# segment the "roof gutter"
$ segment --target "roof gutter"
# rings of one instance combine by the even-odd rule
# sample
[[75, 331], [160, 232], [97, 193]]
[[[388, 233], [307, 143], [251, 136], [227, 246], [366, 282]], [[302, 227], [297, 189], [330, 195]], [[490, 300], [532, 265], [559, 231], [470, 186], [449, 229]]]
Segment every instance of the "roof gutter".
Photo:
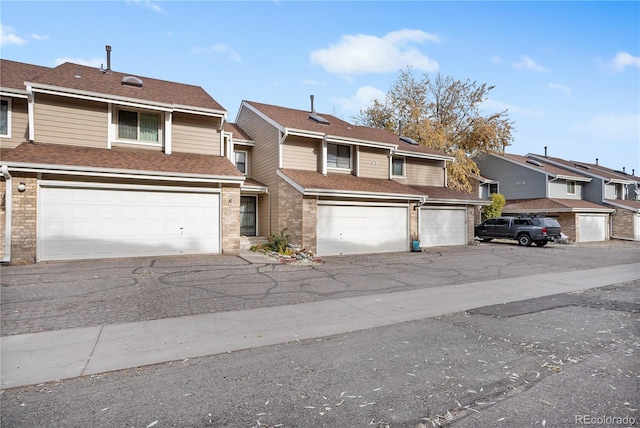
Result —
[[5, 231], [4, 254], [3, 258], [0, 261], [0, 263], [9, 263], [11, 259], [11, 242], [12, 234], [11, 236], [12, 224], [12, 177], [9, 172], [7, 165], [1, 165], [1, 173], [5, 180]]
[[160, 171], [147, 171], [146, 174], [139, 174], [131, 173], [132, 170], [125, 170], [105, 168], [96, 168], [61, 165], [17, 163], [11, 165], [13, 171], [44, 173], [74, 175], [89, 176], [112, 177], [142, 179], [178, 181], [186, 182], [221, 183], [238, 183], [242, 184], [245, 180], [244, 176], [240, 177], [197, 174], [189, 174], [175, 173]]

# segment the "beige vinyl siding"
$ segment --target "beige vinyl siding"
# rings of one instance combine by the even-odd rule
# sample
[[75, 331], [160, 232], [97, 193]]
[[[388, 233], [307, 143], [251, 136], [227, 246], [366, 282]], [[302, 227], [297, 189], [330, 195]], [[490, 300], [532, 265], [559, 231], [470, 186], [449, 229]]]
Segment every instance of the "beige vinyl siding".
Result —
[[216, 155], [220, 155], [220, 134], [216, 127], [217, 118], [180, 113], [174, 113], [172, 116], [172, 138], [171, 143], [173, 152], [185, 152], [203, 154]]
[[272, 215], [267, 217], [270, 221], [269, 227], [265, 229], [261, 227], [260, 234], [266, 236], [277, 231], [278, 181], [279, 179], [276, 174], [278, 166], [278, 142], [279, 134], [278, 130], [248, 109], [243, 109], [237, 120], [237, 124], [251, 137], [255, 144], [252, 150], [250, 162], [251, 173], [251, 177], [261, 182], [269, 187], [270, 193], [270, 203], [272, 210]]
[[364, 147], [360, 147], [359, 152], [359, 177], [387, 179], [389, 176], [389, 164], [388, 151], [383, 151], [383, 150]]
[[107, 104], [97, 102], [58, 97], [44, 94], [36, 94], [36, 99], [34, 105], [35, 142], [104, 148], [108, 147], [108, 125]]
[[317, 171], [318, 167], [317, 155], [319, 146], [318, 143], [312, 140], [300, 141], [291, 141], [287, 140], [283, 145], [282, 149], [283, 151], [283, 168]]
[[0, 141], [0, 148], [6, 148], [13, 149], [21, 143], [28, 140], [28, 118], [27, 101], [24, 99], [13, 98], [10, 102], [11, 110], [11, 136], [6, 138], [1, 136]]
[[435, 160], [429, 160], [413, 158], [405, 158], [405, 178], [394, 177], [394, 180], [407, 185], [436, 186], [441, 187], [445, 184], [444, 176], [443, 161]]

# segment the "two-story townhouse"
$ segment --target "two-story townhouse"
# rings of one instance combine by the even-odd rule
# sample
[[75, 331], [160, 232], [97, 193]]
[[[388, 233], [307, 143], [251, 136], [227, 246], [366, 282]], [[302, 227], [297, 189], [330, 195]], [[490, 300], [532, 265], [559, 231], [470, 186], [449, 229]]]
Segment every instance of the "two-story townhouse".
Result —
[[557, 216], [563, 231], [569, 238], [577, 242], [585, 242], [606, 240], [610, 238], [609, 215], [615, 211], [603, 205], [586, 200], [585, 189], [592, 179], [581, 173], [574, 172], [527, 157], [513, 154], [491, 154], [474, 159], [482, 175], [496, 181], [499, 193], [503, 194], [507, 202], [503, 210], [504, 215], [540, 215]]
[[411, 140], [381, 129], [353, 125], [334, 116], [315, 112], [312, 99], [310, 110], [300, 110], [243, 100], [235, 122], [249, 137], [252, 143], [245, 159], [251, 178], [263, 186], [256, 207], [258, 222], [257, 229], [261, 235], [276, 234], [283, 230], [297, 243], [319, 255], [328, 255], [407, 251], [413, 240], [419, 240], [421, 246], [464, 245], [473, 240], [473, 217], [476, 207], [487, 203], [476, 196], [453, 191], [446, 187], [446, 166], [454, 159], [436, 150], [421, 146]]
[[640, 240], [640, 177], [635, 176], [635, 170], [630, 174], [623, 170], [614, 170], [598, 164], [597, 159], [595, 164], [591, 163], [575, 161], [535, 154], [527, 154], [526, 156], [539, 162], [582, 174], [591, 178], [591, 182], [585, 186], [584, 196], [587, 200], [607, 206], [615, 210], [609, 218], [612, 238]]
[[225, 155], [223, 128], [227, 111], [200, 87], [127, 74], [110, 70], [110, 51], [107, 47], [107, 69], [66, 63], [50, 69], [5, 60], [1, 60], [2, 134], [0, 138], [2, 178], [0, 190], [3, 194], [3, 262], [19, 263], [52, 260], [184, 254], [238, 253], [240, 240], [240, 189], [246, 178]]

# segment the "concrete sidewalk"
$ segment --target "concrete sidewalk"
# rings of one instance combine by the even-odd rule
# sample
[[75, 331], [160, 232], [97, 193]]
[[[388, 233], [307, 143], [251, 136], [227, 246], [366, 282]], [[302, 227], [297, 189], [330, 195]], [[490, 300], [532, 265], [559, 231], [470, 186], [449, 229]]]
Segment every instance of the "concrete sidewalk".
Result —
[[436, 287], [407, 291], [292, 305], [111, 325], [2, 337], [0, 341], [1, 355], [1, 388], [10, 388], [147, 365], [236, 351], [240, 350], [338, 334], [442, 315], [480, 307], [594, 288], [640, 279], [640, 263], [636, 263], [602, 268]]

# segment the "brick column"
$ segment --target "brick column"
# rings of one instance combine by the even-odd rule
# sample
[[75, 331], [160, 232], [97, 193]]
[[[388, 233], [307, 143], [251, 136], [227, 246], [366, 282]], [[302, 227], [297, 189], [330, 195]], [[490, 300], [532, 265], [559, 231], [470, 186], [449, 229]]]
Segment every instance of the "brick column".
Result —
[[223, 254], [238, 255], [240, 250], [240, 190], [239, 186], [223, 186], [221, 194], [221, 243], [222, 247], [221, 250]]
[[[37, 179], [32, 175], [13, 175], [12, 184], [12, 190], [13, 194], [12, 203], [11, 260], [11, 264], [30, 264], [35, 263], [36, 259], [37, 231]], [[25, 192], [18, 192], [18, 186], [20, 182], [24, 182], [26, 186]]]

